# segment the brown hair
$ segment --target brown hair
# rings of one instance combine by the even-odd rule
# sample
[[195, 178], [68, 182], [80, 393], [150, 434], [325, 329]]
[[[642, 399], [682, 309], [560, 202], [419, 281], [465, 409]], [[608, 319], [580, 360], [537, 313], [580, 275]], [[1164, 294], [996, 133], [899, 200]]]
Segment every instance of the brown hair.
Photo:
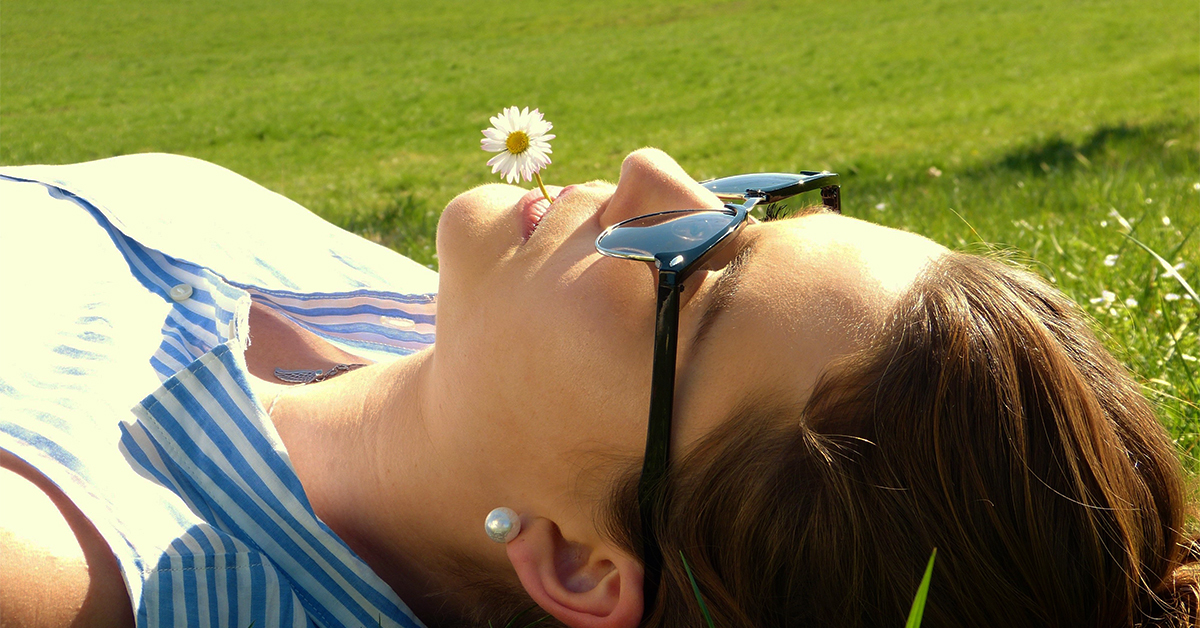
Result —
[[[803, 408], [783, 407], [756, 399], [678, 462], [666, 505], [655, 523], [667, 563], [657, 606], [647, 610], [643, 626], [692, 628], [705, 625], [679, 556], [685, 555], [717, 627], [830, 626], [902, 626], [932, 548], [939, 549], [923, 626], [1195, 626], [1199, 591], [1195, 537], [1186, 532], [1188, 505], [1183, 472], [1174, 447], [1131, 377], [1102, 346], [1073, 302], [1034, 276], [995, 259], [952, 253], [929, 265], [869, 345], [831, 367]], [[618, 484], [612, 500], [609, 534], [633, 554], [640, 548], [635, 469]]]

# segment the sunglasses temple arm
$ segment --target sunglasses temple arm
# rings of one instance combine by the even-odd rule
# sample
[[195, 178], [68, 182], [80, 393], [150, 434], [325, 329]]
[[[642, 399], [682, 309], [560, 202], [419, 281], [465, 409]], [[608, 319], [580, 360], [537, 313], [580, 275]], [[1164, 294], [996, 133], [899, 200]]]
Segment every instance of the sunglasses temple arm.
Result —
[[652, 609], [661, 576], [663, 559], [660, 547], [653, 529], [654, 505], [663, 503], [661, 494], [665, 487], [668, 475], [677, 347], [677, 336], [680, 301], [680, 290], [677, 273], [660, 269], [656, 311], [656, 321], [651, 396], [645, 457], [639, 485], [639, 503], [642, 527], [645, 608]]
[[[822, 203], [837, 213], [841, 213], [840, 185], [834, 185], [825, 186], [820, 188]], [[759, 196], [746, 196], [744, 202], [740, 205], [748, 212], [761, 202], [765, 200], [765, 197]]]

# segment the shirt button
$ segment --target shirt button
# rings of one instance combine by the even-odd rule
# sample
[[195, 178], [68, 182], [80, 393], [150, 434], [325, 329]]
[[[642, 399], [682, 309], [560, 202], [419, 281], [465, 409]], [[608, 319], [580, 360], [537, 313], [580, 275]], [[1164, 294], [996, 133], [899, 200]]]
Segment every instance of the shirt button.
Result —
[[187, 284], [180, 284], [171, 288], [168, 295], [174, 300], [178, 302], [183, 301], [191, 297], [194, 288]]

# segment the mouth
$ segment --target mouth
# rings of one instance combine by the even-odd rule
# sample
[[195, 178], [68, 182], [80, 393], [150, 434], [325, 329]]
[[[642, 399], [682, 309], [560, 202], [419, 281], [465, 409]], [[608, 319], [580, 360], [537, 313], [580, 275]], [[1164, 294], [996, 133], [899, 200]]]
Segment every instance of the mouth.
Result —
[[[522, 221], [522, 242], [527, 242], [543, 219], [550, 211], [552, 203], [545, 198], [540, 189], [535, 188], [524, 195], [517, 203], [517, 211]], [[571, 186], [559, 190], [555, 197], [561, 197]]]

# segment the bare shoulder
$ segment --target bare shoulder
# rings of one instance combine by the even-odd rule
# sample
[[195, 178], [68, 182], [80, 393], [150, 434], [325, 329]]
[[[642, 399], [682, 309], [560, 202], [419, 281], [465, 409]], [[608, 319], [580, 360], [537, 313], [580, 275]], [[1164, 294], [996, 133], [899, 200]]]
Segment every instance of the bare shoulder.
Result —
[[79, 509], [39, 472], [8, 452], [0, 450], [0, 580], [0, 628], [31, 628], [69, 626], [134, 626], [131, 604], [115, 559], [107, 544]]

